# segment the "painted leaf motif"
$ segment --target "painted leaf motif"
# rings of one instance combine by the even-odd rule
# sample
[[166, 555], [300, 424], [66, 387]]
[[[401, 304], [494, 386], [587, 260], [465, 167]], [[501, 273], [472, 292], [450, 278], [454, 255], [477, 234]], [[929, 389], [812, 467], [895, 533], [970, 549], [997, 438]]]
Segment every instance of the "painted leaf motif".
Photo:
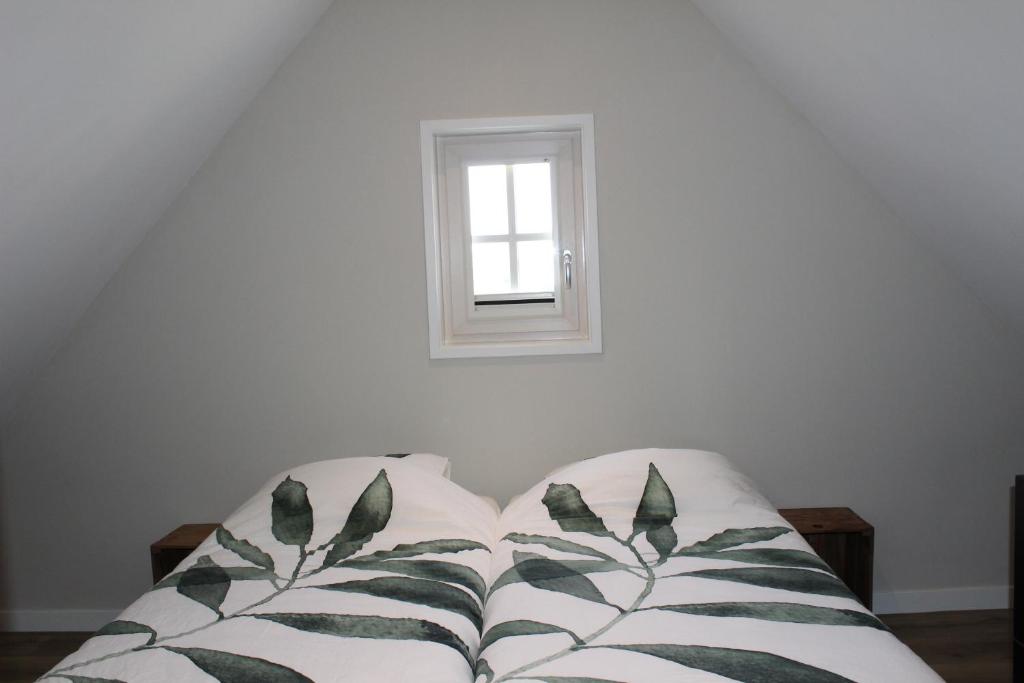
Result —
[[65, 674], [51, 674], [53, 676], [70, 680], [73, 683], [127, 683], [121, 679], [98, 678], [94, 677], [80, 676]]
[[459, 584], [472, 591], [483, 602], [486, 589], [484, 579], [473, 569], [463, 565], [437, 560], [378, 560], [357, 558], [343, 562], [341, 566], [359, 569], [389, 572], [414, 577]]
[[728, 550], [705, 553], [695, 553], [687, 552], [682, 554], [691, 557], [726, 560], [751, 564], [759, 564], [776, 566], [795, 567], [818, 569], [832, 573], [832, 569], [816, 555], [804, 551], [793, 549], [766, 548]]
[[554, 568], [543, 564], [547, 561], [558, 565], [558, 571], [584, 575], [594, 573], [624, 570], [628, 566], [614, 560], [552, 560], [536, 554], [514, 551], [514, 557], [516, 564], [505, 571], [492, 584], [489, 591], [491, 595], [503, 586], [514, 583], [523, 582], [527, 580], [518, 570], [519, 565], [523, 563], [541, 561], [540, 566], [545, 567], [550, 570]]
[[224, 569], [212, 562], [208, 555], [204, 555], [198, 559], [195, 565], [184, 572], [177, 584], [177, 592], [209, 608], [220, 615], [220, 607], [227, 594], [231, 580], [227, 573]]
[[407, 544], [400, 544], [389, 550], [381, 550], [359, 558], [360, 559], [397, 559], [411, 557], [424, 554], [444, 554], [455, 553], [472, 550], [489, 550], [488, 546], [478, 542], [464, 539], [437, 539]]
[[667, 525], [654, 528], [647, 531], [647, 540], [655, 549], [659, 553], [659, 558], [663, 560], [670, 556], [671, 553], [678, 541], [677, 534], [671, 526]]
[[230, 531], [223, 527], [218, 527], [216, 534], [217, 542], [223, 547], [249, 562], [271, 572], [275, 571], [275, 565], [272, 557], [248, 541], [236, 539]]
[[619, 681], [615, 681], [608, 679], [602, 679], [590, 677], [560, 676], [536, 676], [532, 679], [542, 681], [545, 683], [620, 683]]
[[474, 672], [476, 677], [483, 676], [485, 679], [485, 683], [491, 683], [493, 680], [495, 675], [493, 670], [485, 659], [479, 658], [478, 657]]
[[634, 518], [633, 526], [634, 534], [638, 534], [651, 529], [670, 524], [677, 515], [674, 496], [654, 464], [650, 462], [645, 487]]
[[286, 545], [303, 546], [308, 544], [313, 532], [313, 512], [307, 494], [306, 484], [292, 480], [289, 476], [275, 488], [272, 494], [272, 533], [277, 540]]
[[482, 625], [481, 608], [477, 601], [467, 592], [442, 582], [422, 579], [402, 577], [380, 577], [367, 580], [346, 582], [315, 586], [320, 589], [342, 592], [357, 593], [422, 605], [455, 613], [465, 617], [479, 630]]
[[633, 537], [646, 532], [648, 542], [658, 551], [660, 558], [664, 559], [672, 552], [677, 541], [677, 536], [671, 525], [677, 513], [673, 494], [662, 477], [654, 464], [650, 462], [646, 484], [633, 521]]
[[94, 635], [98, 636], [111, 635], [122, 635], [143, 634], [148, 636], [148, 640], [146, 644], [151, 644], [155, 639], [157, 635], [154, 629], [144, 624], [136, 622], [124, 620], [116, 620], [107, 624], [97, 631]]
[[557, 523], [562, 530], [568, 532], [582, 532], [604, 536], [611, 535], [602, 520], [592, 511], [583, 499], [579, 490], [576, 486], [569, 484], [550, 484], [542, 500], [543, 504], [547, 507], [550, 518]]
[[713, 535], [705, 540], [679, 550], [673, 555], [685, 555], [718, 551], [740, 545], [771, 540], [786, 533], [790, 533], [792, 529], [785, 527], [757, 527], [742, 529], [730, 529]]
[[281, 613], [279, 614], [255, 614], [255, 618], [266, 620], [304, 631], [344, 637], [398, 640], [412, 640], [437, 643], [456, 650], [472, 668], [473, 661], [468, 648], [457, 635], [442, 626], [425, 620], [408, 618], [391, 618], [378, 616], [301, 613], [293, 614]]
[[791, 683], [854, 683], [849, 679], [819, 668], [773, 654], [763, 652], [726, 648], [664, 644], [648, 645], [612, 645], [604, 647], [641, 653], [671, 661], [686, 667], [703, 671], [746, 683], [777, 683], [782, 680]]
[[516, 533], [509, 533], [502, 539], [521, 544], [540, 544], [559, 551], [592, 556], [607, 560], [614, 560], [611, 556], [599, 550], [577, 543], [556, 537]]
[[354, 504], [341, 531], [330, 540], [331, 546], [324, 559], [323, 566], [331, 566], [355, 553], [378, 532], [384, 529], [390, 519], [393, 502], [393, 492], [385, 470], [381, 469], [376, 477], [364, 490]]
[[[600, 604], [609, 605], [603, 595], [586, 576], [564, 562], [518, 552], [514, 552], [515, 565], [504, 573], [492, 586], [491, 595], [502, 586], [523, 581], [535, 588], [566, 594]], [[611, 563], [601, 563], [607, 565]]]
[[761, 568], [709, 569], [685, 573], [676, 576], [692, 577], [735, 582], [769, 588], [806, 593], [856, 599], [844, 583], [832, 575], [812, 570], [793, 568]]
[[[231, 581], [258, 580], [272, 580], [278, 577], [274, 574], [264, 569], [255, 567], [221, 567], [228, 576]], [[169, 575], [156, 584], [152, 590], [171, 587], [177, 587], [187, 571], [179, 572]]]
[[406, 457], [411, 454], [407, 453], [390, 453], [392, 454], [387, 454], [383, 457], [396, 458], [402, 458]]
[[722, 602], [710, 603], [658, 606], [647, 608], [701, 616], [747, 618], [778, 622], [822, 625], [868, 627], [886, 631], [889, 630], [878, 618], [868, 613], [851, 610], [821, 607], [794, 603], [766, 602]]
[[565, 634], [570, 636], [576, 644], [582, 644], [582, 640], [573, 632], [561, 627], [529, 620], [515, 620], [497, 624], [486, 631], [479, 646], [481, 652], [498, 640], [509, 637], [518, 636], [556, 634]]
[[186, 657], [201, 670], [222, 683], [248, 683], [254, 681], [274, 681], [274, 683], [314, 683], [311, 679], [287, 667], [266, 660], [220, 651], [201, 648], [162, 647], [167, 650]]

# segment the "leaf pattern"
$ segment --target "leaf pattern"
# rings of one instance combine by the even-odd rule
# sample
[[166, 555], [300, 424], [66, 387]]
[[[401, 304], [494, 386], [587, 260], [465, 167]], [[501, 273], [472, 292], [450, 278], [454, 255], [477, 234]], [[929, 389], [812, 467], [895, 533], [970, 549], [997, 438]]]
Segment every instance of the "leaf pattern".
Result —
[[[443, 645], [456, 651], [471, 667], [474, 663], [467, 645], [452, 630], [430, 620], [356, 615], [289, 613], [254, 613], [250, 611], [292, 589], [307, 588], [365, 595], [448, 611], [468, 620], [478, 632], [482, 625], [482, 603], [486, 582], [474, 568], [453, 562], [425, 557], [483, 550], [489, 552], [487, 544], [460, 538], [442, 538], [402, 544], [361, 557], [351, 557], [390, 522], [393, 494], [386, 469], [381, 469], [355, 502], [339, 533], [318, 549], [309, 548], [315, 522], [306, 484], [287, 477], [270, 493], [270, 532], [279, 543], [299, 548], [298, 557], [287, 578], [277, 575], [273, 557], [249, 540], [237, 538], [228, 528], [220, 527], [215, 535], [219, 545], [251, 565], [222, 567], [208, 555], [200, 556], [190, 567], [165, 577], [152, 590], [174, 588], [177, 593], [216, 612], [216, 620], [176, 633], [159, 635], [147, 624], [122, 620], [109, 623], [97, 635], [117, 636], [144, 635], [146, 650], [164, 649], [187, 658], [200, 670], [220, 681], [308, 681], [307, 676], [279, 663], [215, 649], [162, 646], [159, 642], [187, 634], [193, 634], [236, 618], [259, 619], [302, 631], [345, 637], [418, 641]], [[229, 615], [221, 612], [232, 581], [268, 581], [270, 593]], [[299, 581], [340, 563], [347, 568], [386, 573], [392, 575], [323, 585], [295, 585]], [[68, 671], [92, 662], [116, 658], [142, 649], [138, 646], [66, 665], [50, 674], [81, 681], [100, 681], [104, 679], [78, 676]], [[303, 564], [321, 549], [329, 560], [321, 566], [302, 572]]]
[[398, 559], [427, 554], [448, 554], [474, 550], [481, 550], [490, 551], [489, 547], [478, 542], [462, 539], [437, 539], [409, 544], [400, 544], [389, 550], [377, 551], [363, 557], [370, 559]]
[[508, 637], [529, 635], [562, 634], [569, 635], [575, 643], [582, 644], [582, 640], [573, 632], [562, 627], [528, 620], [514, 620], [497, 624], [488, 629], [481, 640], [480, 647], [481, 652], [498, 640]]
[[215, 650], [199, 648], [186, 648], [165, 646], [164, 649], [186, 657], [201, 670], [222, 683], [250, 683], [254, 681], [272, 681], [276, 683], [314, 683], [311, 679], [287, 667], [266, 660]]
[[481, 606], [467, 592], [438, 581], [403, 577], [381, 577], [372, 579], [315, 586], [323, 590], [366, 594], [449, 611], [465, 617], [479, 630], [482, 625]]
[[[800, 661], [761, 651], [670, 643], [616, 644], [607, 631], [640, 610], [668, 612], [699, 619], [754, 620], [814, 627], [888, 629], [869, 612], [779, 601], [646, 604], [658, 579], [687, 578], [731, 582], [794, 593], [855, 599], [819, 557], [800, 549], [756, 546], [793, 531], [785, 526], [727, 529], [681, 549], [673, 527], [678, 512], [674, 495], [652, 461], [632, 519], [632, 534], [621, 539], [594, 513], [575, 484], [549, 483], [541, 502], [562, 532], [600, 536], [602, 547], [621, 548], [637, 559], [624, 564], [603, 550], [557, 536], [509, 532], [503, 540], [521, 546], [536, 546], [577, 557], [558, 559], [513, 549], [513, 564], [489, 586], [489, 594], [513, 583], [615, 608], [607, 624], [585, 635], [556, 624], [518, 618], [492, 625], [480, 639], [481, 652], [507, 638], [540, 635], [566, 636], [538, 642], [560, 644], [555, 652], [498, 676], [485, 658], [474, 658], [469, 647], [455, 632], [430, 619], [325, 613], [300, 613], [252, 610], [294, 588], [363, 595], [441, 610], [465, 618], [479, 633], [488, 586], [479, 572], [464, 564], [430, 556], [491, 550], [480, 542], [457, 538], [429, 539], [357, 556], [358, 552], [390, 523], [395, 495], [385, 469], [381, 469], [356, 500], [340, 531], [320, 547], [310, 548], [315, 521], [306, 485], [287, 476], [270, 495], [271, 534], [280, 543], [299, 548], [297, 563], [279, 576], [272, 556], [254, 543], [221, 526], [216, 533], [217, 544], [250, 565], [221, 567], [208, 555], [200, 556], [191, 567], [162, 579], [153, 589], [174, 588], [177, 593], [214, 611], [216, 620], [181, 633], [159, 635], [150, 625], [117, 619], [99, 630], [97, 636], [145, 636], [145, 643], [100, 657], [104, 660], [142, 650], [164, 650], [188, 659], [195, 667], [218, 681], [236, 683], [261, 680], [297, 683], [311, 680], [294, 669], [272, 661], [214, 649], [161, 645], [164, 641], [236, 618], [261, 620], [304, 632], [345, 638], [416, 641], [454, 649], [485, 683], [526, 679], [552, 683], [622, 683], [613, 679], [566, 675], [536, 675], [531, 669], [569, 654], [595, 649], [616, 650], [660, 659], [725, 678], [750, 683], [851, 683], [844, 677]], [[627, 571], [645, 587], [628, 608], [612, 604], [587, 574]], [[269, 595], [229, 615], [221, 612], [233, 581], [268, 581]], [[739, 564], [658, 576], [654, 570], [675, 558], [699, 558]], [[316, 573], [337, 567], [386, 575], [324, 584], [304, 581]], [[66, 673], [89, 660], [50, 672], [76, 683], [102, 683], [115, 680]], [[658, 552], [656, 561], [644, 556], [633, 543], [641, 536]], [[311, 561], [325, 550], [322, 562]]]
[[771, 540], [785, 534], [792, 532], [792, 528], [777, 526], [779, 527], [764, 527], [740, 529], [731, 529], [715, 534], [707, 539], [676, 551], [675, 555], [683, 555], [707, 552], [714, 552], [740, 545]]
[[395, 573], [418, 578], [423, 578], [459, 584], [472, 591], [482, 603], [486, 589], [484, 579], [473, 569], [464, 565], [437, 560], [378, 560], [357, 558], [343, 562], [342, 566], [357, 569]]
[[460, 638], [446, 628], [432, 622], [420, 619], [398, 618], [358, 615], [344, 615], [325, 613], [303, 613], [289, 614], [254, 614], [255, 618], [274, 622], [299, 630], [343, 637], [400, 640], [416, 640], [436, 643], [456, 650], [472, 668], [473, 662], [468, 648]]
[[594, 584], [582, 573], [565, 562], [522, 553], [514, 552], [515, 565], [504, 573], [492, 586], [490, 594], [508, 584], [523, 581], [536, 588], [570, 595], [586, 600], [606, 605], [609, 604]]
[[547, 509], [552, 520], [556, 522], [563, 531], [570, 532], [582, 532], [605, 536], [610, 534], [604, 523], [589, 507], [584, 501], [578, 488], [570, 484], [550, 484], [542, 500]]
[[676, 515], [676, 510], [674, 496], [654, 464], [649, 463], [648, 478], [633, 521], [633, 538], [646, 532], [648, 541], [657, 551], [662, 561], [668, 557], [677, 543], [677, 536], [671, 525]]
[[305, 547], [311, 539], [313, 528], [313, 512], [308, 498], [306, 485], [295, 481], [289, 476], [275, 488], [272, 494], [272, 533], [277, 540], [286, 545]]
[[376, 477], [361, 494], [353, 506], [341, 531], [330, 540], [331, 546], [324, 559], [323, 566], [331, 566], [360, 550], [376, 533], [384, 529], [390, 519], [393, 503], [393, 492], [385, 469], [381, 469]]
[[800, 550], [784, 548], [754, 548], [701, 553], [685, 553], [686, 556], [755, 564], [816, 569], [832, 573], [832, 569], [816, 555]]
[[116, 620], [106, 624], [94, 634], [98, 636], [109, 635], [120, 635], [143, 634], [148, 636], [147, 645], [152, 644], [156, 637], [156, 633], [150, 626], [132, 621], [122, 620]]
[[220, 607], [226, 597], [231, 581], [229, 575], [219, 566], [213, 563], [208, 554], [199, 558], [194, 566], [184, 572], [177, 584], [177, 592], [209, 608], [221, 616]]
[[[240, 581], [263, 580], [272, 581], [278, 577], [273, 573], [261, 568], [253, 567], [221, 567], [231, 581]], [[152, 590], [171, 587], [177, 587], [187, 571], [177, 572], [169, 575], [156, 584]]]
[[494, 672], [493, 670], [485, 659], [479, 658], [476, 663], [474, 671], [476, 677], [484, 676], [486, 683], [492, 683], [494, 676]]
[[751, 568], [719, 569], [708, 569], [684, 573], [675, 576], [699, 578], [735, 582], [788, 591], [845, 598], [856, 599], [843, 582], [832, 575], [812, 570], [792, 568], [771, 568], [753, 567]]
[[[680, 644], [607, 645], [610, 629], [637, 611], [658, 610], [712, 619], [748, 619], [822, 627], [847, 627], [886, 630], [886, 626], [870, 613], [789, 602], [725, 602], [644, 606], [660, 576], [653, 570], [675, 558], [690, 557], [725, 561], [737, 565], [665, 575], [662, 579], [685, 577], [734, 582], [799, 593], [853, 598], [850, 592], [818, 556], [799, 549], [755, 546], [793, 531], [785, 526], [727, 529], [681, 549], [673, 525], [678, 513], [674, 495], [652, 461], [632, 522], [632, 533], [627, 539], [616, 536], [588, 506], [578, 488], [568, 483], [550, 483], [542, 501], [550, 517], [564, 532], [583, 532], [605, 537], [626, 547], [642, 565], [638, 568], [618, 562], [599, 550], [559, 537], [509, 532], [503, 540], [520, 545], [537, 544], [555, 551], [589, 556], [587, 560], [561, 560], [513, 550], [514, 565], [501, 574], [489, 589], [491, 594], [507, 584], [525, 582], [535, 588], [563, 593], [585, 600], [607, 604], [603, 595], [585, 574], [601, 571], [627, 571], [644, 580], [644, 588], [628, 608], [614, 606], [618, 612], [604, 626], [581, 638], [555, 624], [516, 620], [491, 626], [481, 641], [482, 650], [509, 636], [567, 633], [574, 642], [487, 680], [496, 683], [525, 679], [556, 683], [617, 683], [611, 679], [566, 675], [540, 675], [532, 669], [593, 648], [609, 648], [656, 657], [731, 679], [748, 682], [851, 683], [841, 676], [805, 663], [767, 652]], [[657, 552], [657, 561], [647, 560], [633, 542], [642, 535]], [[599, 635], [601, 644], [591, 644]]]
[[779, 622], [836, 626], [852, 626], [873, 628], [885, 631], [889, 630], [878, 618], [871, 614], [852, 610], [814, 606], [795, 603], [757, 602], [721, 602], [674, 605], [653, 606], [647, 609], [663, 610], [692, 615], [719, 617], [746, 618]]
[[789, 683], [854, 683], [848, 679], [819, 668], [776, 655], [758, 651], [711, 647], [664, 644], [646, 645], [612, 645], [603, 647], [640, 653], [672, 661], [683, 666], [708, 672], [730, 679], [747, 683], [778, 683], [782, 681]]
[[243, 559], [270, 572], [274, 572], [275, 565], [272, 557], [248, 541], [236, 539], [230, 531], [222, 526], [217, 528], [216, 539], [221, 546], [233, 552]]
[[[624, 570], [627, 566], [614, 560], [607, 561], [599, 560], [553, 560], [532, 553], [514, 552], [516, 564], [504, 572], [490, 586], [489, 595], [507, 585], [527, 581], [518, 568], [520, 563], [543, 561], [540, 564], [555, 575], [564, 572], [570, 574], [588, 574]], [[557, 567], [545, 566], [543, 562], [556, 562]]]
[[564, 539], [548, 536], [513, 533], [509, 533], [502, 539], [521, 544], [537, 544], [544, 545], [558, 551], [587, 555], [607, 560], [615, 560], [611, 556], [599, 550]]

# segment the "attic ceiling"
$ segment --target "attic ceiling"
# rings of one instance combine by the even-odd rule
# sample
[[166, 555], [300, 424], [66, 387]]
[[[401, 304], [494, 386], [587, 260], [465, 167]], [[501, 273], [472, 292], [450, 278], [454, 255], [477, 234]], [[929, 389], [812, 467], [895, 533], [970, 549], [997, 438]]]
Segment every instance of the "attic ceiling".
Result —
[[9, 414], [21, 389], [49, 358], [109, 278], [165, 210], [259, 90], [326, 9], [332, 0], [9, 0], [0, 6], [0, 419]]
[[901, 220], [946, 260], [987, 304], [1019, 331], [1024, 329], [1024, 38], [1024, 4], [1016, 0], [774, 0], [760, 3], [747, 0], [694, 0], [701, 10], [831, 143], [889, 205]]

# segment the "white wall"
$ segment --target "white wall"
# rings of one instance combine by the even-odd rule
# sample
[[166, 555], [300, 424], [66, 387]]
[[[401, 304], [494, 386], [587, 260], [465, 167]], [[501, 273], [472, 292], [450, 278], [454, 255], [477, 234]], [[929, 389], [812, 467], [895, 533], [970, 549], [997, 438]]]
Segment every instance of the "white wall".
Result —
[[[450, 455], [458, 481], [481, 493], [508, 498], [562, 462], [645, 444], [708, 448], [729, 454], [779, 506], [851, 505], [877, 526], [877, 587], [880, 591], [1006, 586], [1009, 476], [1022, 462], [1024, 394], [1020, 342], [929, 253], [921, 248], [815, 131], [766, 85], [692, 6], [681, 2], [417, 0], [382, 2], [338, 2], [260, 94], [166, 216], [104, 291], [27, 398], [2, 443], [3, 596], [8, 610], [121, 607], [148, 585], [147, 544], [181, 522], [221, 519], [272, 473], [294, 464], [326, 457], [423, 449]], [[599, 356], [428, 362], [418, 138], [420, 119], [593, 111], [596, 121], [605, 353]]]
[[8, 0], [0, 3], [0, 422], [7, 421], [19, 397], [54, 354], [102, 288], [167, 209], [241, 113], [330, 4], [330, 0], [176, 0], [172, 2], [128, 0]]

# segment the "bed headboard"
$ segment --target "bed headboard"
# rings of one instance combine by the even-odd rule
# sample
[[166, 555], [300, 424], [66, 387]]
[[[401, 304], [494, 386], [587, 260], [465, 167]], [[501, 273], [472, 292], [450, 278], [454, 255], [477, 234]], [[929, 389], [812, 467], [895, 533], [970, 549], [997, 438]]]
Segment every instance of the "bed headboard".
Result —
[[1014, 544], [1013, 559], [1014, 563], [1013, 590], [1013, 634], [1014, 639], [1013, 648], [1013, 679], [1015, 683], [1024, 683], [1024, 475], [1017, 475], [1015, 479], [1014, 502]]

